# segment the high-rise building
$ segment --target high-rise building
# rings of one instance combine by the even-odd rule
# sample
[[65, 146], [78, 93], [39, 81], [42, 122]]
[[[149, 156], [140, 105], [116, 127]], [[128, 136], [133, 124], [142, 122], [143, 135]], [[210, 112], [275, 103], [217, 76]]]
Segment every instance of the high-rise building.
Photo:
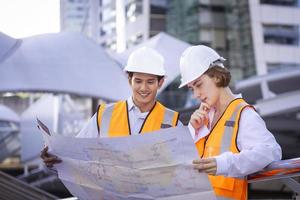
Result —
[[257, 74], [260, 75], [276, 70], [300, 66], [300, 1], [298, 0], [257, 0], [249, 2], [251, 21], [253, 44], [255, 55], [255, 63]]
[[96, 41], [103, 46], [107, 48], [121, 52], [130, 47], [140, 43], [162, 31], [166, 30], [165, 26], [166, 16], [166, 0], [61, 0], [61, 30], [66, 31], [73, 31], [82, 32]]
[[[61, 0], [62, 17], [62, 25], [61, 30], [76, 30], [85, 33], [103, 46], [120, 52], [130, 47], [138, 44], [161, 31], [166, 31], [176, 37], [192, 44], [202, 44], [210, 46], [218, 51], [223, 57], [227, 58], [226, 65], [232, 73], [233, 80], [231, 84], [254, 75], [262, 75], [276, 70], [300, 67], [300, 0], [183, 0], [68, 0]], [[166, 88], [173, 92], [180, 81], [176, 79], [174, 84]]]
[[222, 55], [228, 59], [226, 64], [232, 72], [234, 80], [240, 80], [249, 76], [265, 74], [274, 70], [290, 68], [300, 66], [300, 44], [299, 40], [300, 36], [300, 5], [299, 0], [206, 0], [189, 0], [185, 1], [177, 0], [169, 0], [167, 20], [167, 31], [177, 37], [193, 44], [203, 44], [208, 45], [215, 49]]
[[233, 75], [234, 80], [240, 80], [255, 74], [255, 65], [253, 44], [252, 35], [251, 30], [252, 32], [251, 19], [250, 14], [249, 1], [247, 0], [234, 1], [226, 0], [225, 3], [225, 15], [224, 19], [226, 20], [226, 48], [227, 54], [228, 64]]
[[61, 0], [60, 3], [60, 22], [61, 30], [64, 31], [80, 32], [91, 38], [96, 38], [96, 33], [97, 23], [96, 18], [97, 8], [99, 4], [96, 4], [96, 1], [86, 0]]
[[167, 32], [179, 38], [192, 44], [202, 44], [210, 46], [218, 51], [224, 55], [224, 51], [226, 46], [225, 41], [225, 36], [226, 30], [224, 14], [225, 6], [223, 0], [216, 0], [212, 1], [208, 0], [188, 0], [184, 1], [178, 0], [169, 0], [168, 4], [167, 25]]

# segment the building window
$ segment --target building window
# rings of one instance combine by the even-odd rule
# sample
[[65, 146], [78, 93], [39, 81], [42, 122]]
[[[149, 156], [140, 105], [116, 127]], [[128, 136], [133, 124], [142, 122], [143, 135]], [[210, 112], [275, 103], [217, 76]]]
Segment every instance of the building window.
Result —
[[260, 0], [260, 3], [263, 4], [275, 5], [282, 6], [298, 6], [298, 1], [300, 0]]
[[291, 69], [296, 68], [300, 68], [300, 63], [268, 63], [267, 66], [268, 72], [272, 72], [277, 71]]
[[107, 6], [111, 4], [112, 4], [116, 3], [110, 0], [102, 0], [102, 2], [101, 2], [103, 7]]
[[85, 9], [82, 7], [77, 7], [77, 9], [76, 7], [77, 11], [83, 11]]
[[143, 40], [143, 35], [142, 33], [138, 33], [130, 37], [128, 41], [127, 42], [127, 47], [129, 48], [133, 46], [137, 46], [136, 45], [141, 43]]
[[100, 32], [100, 35], [101, 37], [105, 35], [107, 33], [101, 28], [99, 32]]
[[154, 31], [159, 31], [157, 32], [165, 31], [166, 27], [165, 28], [166, 24], [166, 19], [164, 18], [157, 18], [151, 17], [150, 22], [150, 29]]
[[214, 5], [210, 4], [210, 5], [199, 3], [198, 6], [199, 9], [202, 10], [207, 10], [214, 13], [224, 13], [225, 11], [225, 6], [223, 5]]
[[116, 47], [116, 41], [112, 40], [113, 41], [108, 41], [104, 43], [103, 42], [103, 46], [107, 49], [116, 50], [117, 45]]
[[69, 14], [71, 15], [67, 15], [66, 18], [69, 19], [75, 19], [73, 18], [79, 19], [83, 19], [84, 17], [84, 15], [80, 14]]
[[101, 36], [106, 35], [114, 35], [116, 32], [116, 26], [115, 22], [110, 22], [112, 23], [106, 23], [102, 25], [100, 31], [101, 29], [100, 34]]
[[166, 13], [166, 8], [162, 7], [156, 6], [151, 5], [150, 9], [151, 7], [151, 14], [165, 15]]
[[105, 9], [104, 11], [103, 9], [102, 16], [102, 22], [110, 22], [115, 21], [116, 17], [116, 11], [114, 10], [109, 9]]
[[275, 44], [294, 45], [298, 45], [299, 41], [299, 26], [287, 25], [271, 24], [273, 25], [267, 24], [269, 25], [263, 25], [264, 42], [268, 44]]
[[133, 1], [127, 4], [125, 9], [126, 15], [126, 20], [132, 22], [134, 22], [138, 16], [142, 14], [143, 12], [143, 1], [141, 0], [136, 0], [134, 1]]

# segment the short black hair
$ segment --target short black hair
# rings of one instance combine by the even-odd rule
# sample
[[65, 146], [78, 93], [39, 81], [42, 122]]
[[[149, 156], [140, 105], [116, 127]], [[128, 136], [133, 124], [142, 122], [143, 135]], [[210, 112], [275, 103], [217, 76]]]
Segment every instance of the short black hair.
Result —
[[[127, 72], [129, 78], [132, 78], [134, 72]], [[165, 77], [163, 76], [156, 75], [158, 80], [158, 82]]]

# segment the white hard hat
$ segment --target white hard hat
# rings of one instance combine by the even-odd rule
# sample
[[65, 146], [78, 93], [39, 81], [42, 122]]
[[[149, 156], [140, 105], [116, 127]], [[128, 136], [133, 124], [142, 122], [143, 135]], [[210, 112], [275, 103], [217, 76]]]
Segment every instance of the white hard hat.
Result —
[[129, 57], [127, 63], [126, 68], [125, 66], [124, 71], [131, 72], [137, 72], [151, 74], [155, 75], [164, 76], [165, 74], [164, 64], [164, 60], [162, 56], [155, 50], [151, 48], [147, 47], [142, 47], [132, 52]]
[[226, 60], [222, 57], [215, 51], [211, 48], [203, 45], [199, 45], [197, 46], [192, 46], [186, 49], [183, 53], [180, 59], [181, 84], [180, 84], [179, 88], [180, 88], [195, 80], [207, 71], [212, 64], [216, 64], [221, 67], [224, 67], [222, 63]]

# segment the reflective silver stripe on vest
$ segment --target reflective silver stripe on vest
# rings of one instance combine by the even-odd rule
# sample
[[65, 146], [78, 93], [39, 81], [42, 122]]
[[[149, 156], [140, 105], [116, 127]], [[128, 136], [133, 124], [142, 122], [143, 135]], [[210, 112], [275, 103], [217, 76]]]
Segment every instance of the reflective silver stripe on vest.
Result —
[[233, 198], [229, 198], [225, 197], [217, 196], [217, 200], [233, 200]]
[[108, 134], [111, 118], [114, 107], [115, 104], [108, 104], [105, 108], [103, 112], [102, 119], [102, 121], [100, 123], [100, 137], [107, 137], [110, 135]]
[[161, 127], [161, 128], [165, 128], [172, 127], [172, 123], [174, 116], [175, 112], [172, 110], [165, 108], [164, 117]]
[[236, 108], [228, 121], [225, 122], [225, 127], [223, 136], [221, 141], [221, 145], [220, 154], [226, 152], [228, 152], [230, 150], [232, 138], [233, 136], [233, 132], [235, 123], [239, 123], [236, 121], [235, 120], [238, 114], [238, 112], [244, 105], [245, 107], [245, 103], [240, 103]]

